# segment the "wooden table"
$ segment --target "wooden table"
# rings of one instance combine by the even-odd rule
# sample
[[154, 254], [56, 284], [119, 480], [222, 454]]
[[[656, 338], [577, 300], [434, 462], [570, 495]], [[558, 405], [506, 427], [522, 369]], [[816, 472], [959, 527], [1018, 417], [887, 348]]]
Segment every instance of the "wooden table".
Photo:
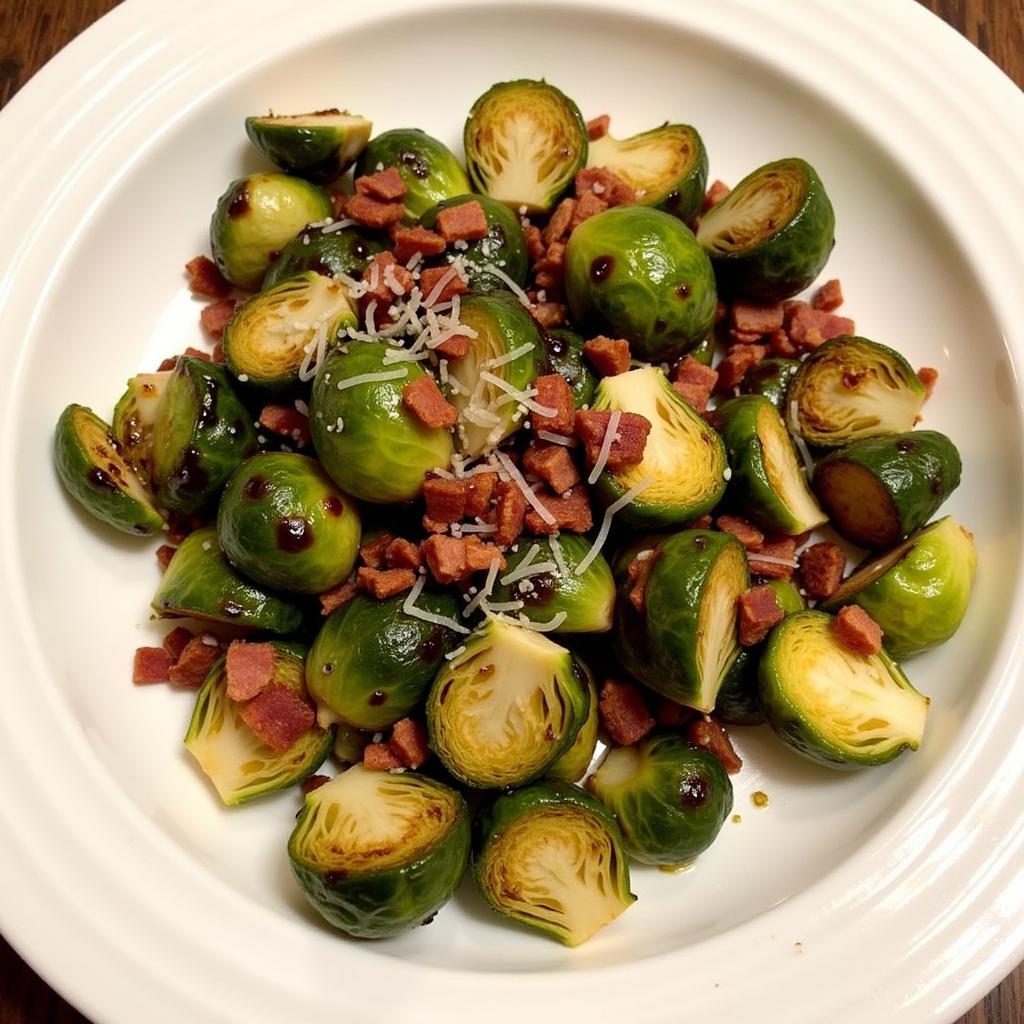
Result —
[[[118, 0], [0, 0], [0, 109], [40, 66], [86, 27], [117, 4]], [[919, 0], [963, 33], [1024, 89], [1024, 0]], [[29, 969], [0, 937], [0, 1024], [89, 1024], [86, 1020]], [[963, 1018], [957, 1024], [1020, 1024], [1024, 1019], [1024, 964]]]

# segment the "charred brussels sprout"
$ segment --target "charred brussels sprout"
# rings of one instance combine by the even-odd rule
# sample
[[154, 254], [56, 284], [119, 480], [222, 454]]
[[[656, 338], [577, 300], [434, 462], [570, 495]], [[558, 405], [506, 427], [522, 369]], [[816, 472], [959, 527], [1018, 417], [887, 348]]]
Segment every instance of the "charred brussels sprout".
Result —
[[256, 437], [251, 417], [233, 390], [230, 377], [223, 366], [195, 357], [180, 357], [167, 385], [153, 427], [153, 477], [158, 505], [185, 514], [198, 511], [215, 497], [232, 472], [256, 449]]
[[293, 875], [308, 901], [330, 924], [355, 937], [373, 939], [392, 937], [428, 921], [449, 899], [465, 873], [469, 858], [470, 836], [468, 811], [460, 794], [433, 779], [411, 773], [395, 774], [355, 765], [308, 795], [287, 847]]
[[120, 447], [122, 456], [145, 486], [150, 487], [153, 477], [153, 429], [166, 386], [171, 376], [170, 370], [149, 374], [139, 374], [129, 380], [126, 390], [115, 407], [112, 426], [112, 432]]
[[273, 259], [304, 226], [333, 216], [333, 205], [324, 190], [302, 179], [278, 173], [263, 173], [235, 179], [219, 200], [211, 221], [211, 243], [214, 259], [225, 278], [239, 287], [255, 291], [259, 287]]
[[977, 559], [972, 535], [949, 515], [916, 534], [893, 550], [870, 560], [852, 573], [823, 607], [832, 612], [851, 602], [860, 605], [883, 629], [885, 647], [893, 657], [901, 660], [942, 644], [953, 636], [966, 613], [974, 580]]
[[[421, 704], [446, 655], [462, 642], [456, 630], [406, 614], [403, 595], [379, 601], [360, 594], [330, 615], [314, 641], [307, 662], [307, 686], [315, 699], [345, 722], [360, 729], [375, 731], [385, 728], [409, 714]], [[449, 593], [420, 593], [416, 607], [456, 622], [459, 610], [457, 599]]]
[[[227, 693], [226, 659], [221, 659], [213, 668], [199, 692], [185, 739], [185, 745], [214, 786], [224, 805], [235, 806], [301, 782], [313, 774], [331, 752], [334, 740], [334, 729], [314, 726], [283, 752], [277, 752], [258, 737], [241, 718], [242, 705], [230, 699]], [[273, 685], [284, 685], [305, 699], [304, 672], [305, 649], [301, 645], [273, 641], [274, 656]]]
[[731, 782], [720, 762], [706, 750], [692, 748], [678, 734], [653, 734], [636, 745], [611, 748], [588, 782], [588, 788], [612, 815], [619, 827], [626, 851], [639, 862], [667, 867], [684, 867], [713, 843], [732, 808], [733, 794]]
[[960, 483], [961, 461], [957, 449], [948, 437], [935, 431], [921, 430], [857, 441], [823, 459], [815, 470], [813, 486], [834, 527], [843, 537], [860, 546], [875, 549], [891, 547], [925, 525]]
[[905, 749], [917, 750], [924, 730], [930, 701], [913, 688], [900, 669], [884, 650], [875, 655], [857, 654], [844, 647], [836, 637], [831, 616], [817, 611], [804, 611], [786, 617], [770, 634], [759, 667], [760, 695], [767, 721], [778, 737], [797, 754], [829, 768], [845, 769], [882, 764], [894, 759]]
[[470, 185], [465, 172], [455, 155], [441, 142], [418, 129], [396, 129], [379, 134], [369, 142], [357, 162], [354, 174], [359, 177], [392, 167], [397, 169], [407, 188], [404, 200], [407, 221], [415, 221], [438, 202], [470, 192]]
[[560, 328], [548, 330], [545, 335], [546, 350], [551, 370], [564, 378], [569, 385], [577, 409], [591, 405], [599, 379], [583, 356], [584, 337], [568, 329]]
[[861, 337], [841, 336], [824, 343], [802, 363], [790, 386], [787, 398], [789, 426], [813, 446], [836, 447], [864, 438], [912, 430], [926, 399], [926, 390], [912, 367], [899, 353], [885, 346]]
[[284, 246], [279, 255], [272, 263], [263, 281], [262, 288], [265, 291], [291, 278], [297, 277], [310, 270], [327, 277], [346, 275], [358, 280], [373, 256], [385, 249], [384, 241], [370, 231], [356, 227], [347, 227], [340, 230], [328, 230], [312, 228], [303, 231]]
[[589, 701], [587, 689], [574, 670], [570, 652], [528, 628], [491, 617], [465, 642], [465, 650], [440, 670], [429, 693], [426, 710], [431, 749], [458, 781], [476, 788], [498, 788], [522, 785], [546, 773], [571, 746], [587, 716]]
[[464, 130], [464, 144], [469, 175], [475, 189], [517, 210], [525, 206], [528, 213], [542, 213], [551, 209], [561, 194], [572, 182], [577, 171], [585, 165], [588, 148], [587, 129], [578, 108], [565, 94], [547, 82], [523, 79], [494, 85], [472, 105]]
[[747, 372], [741, 384], [741, 391], [745, 394], [759, 395], [766, 398], [784, 414], [788, 411], [787, 396], [791, 382], [802, 365], [798, 359], [770, 358], [762, 361]]
[[499, 914], [540, 931], [571, 948], [580, 945], [626, 910], [637, 899], [630, 891], [628, 860], [616, 824], [601, 805], [576, 786], [560, 781], [545, 782], [499, 796], [477, 823], [473, 876], [484, 899]]
[[152, 602], [153, 609], [162, 617], [188, 617], [203, 620], [248, 626], [278, 634], [286, 634], [296, 631], [302, 620], [302, 613], [297, 606], [282, 598], [264, 590], [237, 574], [225, 558], [218, 545], [216, 527], [210, 526], [191, 533], [178, 548], [163, 576]]
[[672, 360], [703, 342], [713, 327], [717, 303], [715, 281], [708, 257], [684, 223], [665, 212], [636, 206], [619, 206], [587, 219], [572, 232], [566, 251], [566, 291], [575, 326], [592, 334], [600, 333], [629, 340], [634, 357], [653, 362]]
[[433, 429], [426, 427], [403, 403], [403, 388], [426, 372], [417, 364], [409, 361], [390, 363], [385, 359], [390, 347], [378, 343], [349, 341], [343, 350], [334, 350], [319, 367], [310, 399], [310, 429], [317, 454], [331, 478], [347, 493], [359, 499], [379, 503], [410, 501], [419, 496], [426, 471], [449, 466], [452, 452], [451, 434], [443, 428]]
[[802, 159], [788, 158], [764, 165], [747, 176], [726, 196], [702, 217], [696, 236], [710, 255], [720, 290], [727, 294], [737, 294], [770, 303], [789, 298], [810, 285], [822, 270], [833, 248], [835, 220], [832, 205], [815, 170]]
[[652, 424], [641, 463], [613, 472], [606, 469], [597, 481], [598, 494], [606, 504], [618, 499], [632, 488], [647, 480], [648, 484], [634, 500], [618, 513], [623, 522], [655, 528], [689, 523], [718, 504], [725, 490], [726, 453], [721, 438], [671, 387], [661, 370], [655, 367], [647, 367], [601, 379], [593, 405], [595, 410], [617, 410], [644, 415]]
[[163, 526], [163, 519], [153, 504], [147, 491], [123, 456], [119, 445], [108, 426], [87, 407], [72, 404], [65, 409], [57, 423], [54, 439], [54, 452], [57, 472], [67, 492], [95, 517], [123, 532], [139, 535], [157, 533]]
[[582, 778], [586, 772], [594, 756], [598, 737], [599, 722], [599, 695], [592, 672], [579, 657], [573, 656], [574, 669], [581, 678], [585, 679], [590, 697], [590, 704], [588, 714], [573, 743], [563, 756], [557, 760], [548, 773], [549, 777], [574, 782]]
[[274, 115], [246, 118], [245, 127], [250, 140], [263, 155], [282, 170], [320, 184], [332, 183], [348, 169], [367, 144], [373, 124], [364, 118], [335, 108], [302, 115]]

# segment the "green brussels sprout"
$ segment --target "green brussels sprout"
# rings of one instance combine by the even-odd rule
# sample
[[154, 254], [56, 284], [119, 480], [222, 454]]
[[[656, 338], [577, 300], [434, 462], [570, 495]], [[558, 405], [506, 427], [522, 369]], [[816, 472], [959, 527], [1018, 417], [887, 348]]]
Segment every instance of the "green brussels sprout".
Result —
[[556, 538], [538, 537], [531, 541], [521, 540], [517, 550], [506, 551], [506, 570], [498, 579], [487, 601], [492, 604], [521, 602], [519, 614], [536, 623], [547, 623], [564, 613], [564, 617], [549, 632], [572, 633], [606, 632], [612, 628], [615, 599], [615, 586], [608, 562], [599, 554], [580, 575], [576, 569], [590, 551], [591, 542], [583, 535], [565, 533]]
[[258, 173], [234, 180], [220, 198], [212, 217], [210, 231], [213, 256], [223, 276], [237, 287], [253, 290], [258, 289], [274, 257], [304, 226], [333, 216], [333, 206], [325, 190], [300, 178], [278, 173]]
[[179, 358], [176, 367], [167, 383], [152, 429], [153, 455], [153, 479], [158, 505], [187, 515], [200, 510], [217, 495], [229, 476], [256, 448], [256, 435], [251, 417], [233, 390], [230, 376], [224, 367], [204, 359], [183, 356]]
[[370, 770], [356, 764], [309, 794], [287, 846], [293, 876], [311, 905], [333, 926], [357, 938], [378, 939], [398, 935], [430, 920], [450, 898], [466, 871], [470, 849], [469, 814], [464, 800], [457, 792], [431, 778], [407, 772], [400, 774]]
[[898, 666], [884, 650], [875, 655], [857, 654], [845, 647], [836, 637], [832, 616], [818, 611], [803, 611], [788, 616], [770, 633], [759, 667], [760, 698], [768, 723], [776, 735], [798, 755], [830, 768], [847, 769], [887, 763], [907, 749], [916, 750], [922, 738], [930, 700], [916, 691]]
[[440, 669], [428, 696], [426, 709], [430, 746], [453, 777], [473, 788], [498, 788], [522, 785], [545, 774], [571, 746], [588, 715], [589, 693], [575, 672], [571, 653], [542, 634], [504, 620], [490, 618], [465, 641], [464, 651]]
[[[332, 753], [335, 759], [344, 766], [360, 763], [363, 759], [365, 748], [370, 741], [370, 737], [366, 734], [343, 722], [335, 723], [335, 736]], [[324, 717], [322, 707], [317, 717]]]
[[73, 403], [65, 409], [58, 420], [54, 438], [54, 453], [57, 472], [66, 490], [92, 515], [118, 530], [138, 535], [152, 534], [161, 530], [164, 524], [145, 487], [123, 456], [119, 445], [108, 426], [91, 409]]
[[745, 394], [761, 395], [769, 400], [778, 409], [785, 414], [788, 408], [787, 397], [790, 385], [802, 363], [799, 359], [777, 358], [769, 358], [762, 361], [747, 372], [740, 386], [741, 392]]
[[500, 795], [477, 822], [474, 846], [474, 879], [484, 899], [497, 913], [537, 930], [570, 947], [579, 946], [626, 910], [637, 899], [630, 891], [628, 860], [616, 824], [600, 803], [577, 787], [556, 779]]
[[790, 385], [787, 397], [789, 427], [811, 444], [820, 447], [838, 447], [859, 439], [913, 430], [927, 396], [926, 389], [914, 370], [902, 355], [890, 348], [861, 337], [841, 336], [825, 342], [801, 364]]
[[564, 327], [545, 331], [545, 343], [548, 360], [552, 371], [565, 379], [572, 392], [576, 409], [591, 406], [599, 379], [583, 356], [584, 337]]
[[589, 144], [588, 167], [603, 167], [615, 173], [634, 189], [637, 204], [662, 209], [685, 222], [692, 220], [701, 211], [707, 184], [708, 158], [702, 139], [695, 128], [684, 124], [667, 124], [619, 141], [608, 134]]
[[588, 781], [588, 788], [612, 815], [619, 827], [627, 853], [639, 862], [673, 868], [685, 867], [713, 843], [733, 806], [733, 790], [729, 777], [719, 761], [708, 751], [691, 747], [680, 734], [656, 734], [647, 737], [636, 745], [611, 748]]
[[441, 142], [418, 129], [395, 129], [383, 133], [370, 140], [357, 162], [354, 174], [359, 177], [392, 167], [397, 169], [407, 188], [404, 200], [407, 222], [415, 221], [440, 201], [470, 192], [470, 184], [465, 172], [455, 155]]
[[[367, 731], [381, 730], [413, 712], [423, 701], [446, 656], [462, 642], [456, 631], [443, 625], [414, 617], [404, 611], [404, 595], [378, 601], [361, 593], [331, 614], [314, 640], [307, 662], [307, 687], [316, 700], [348, 724]], [[460, 608], [456, 599], [451, 593], [422, 593], [415, 599], [418, 608], [456, 622]]]
[[715, 350], [714, 340], [712, 336], [708, 336], [687, 354], [693, 358], [699, 363], [706, 366], [711, 366], [714, 358]]
[[351, 226], [332, 231], [333, 224], [320, 229], [306, 228], [286, 244], [268, 270], [262, 282], [262, 290], [266, 291], [285, 281], [309, 271], [314, 271], [328, 278], [344, 275], [358, 280], [373, 257], [387, 248], [384, 239], [376, 233], [359, 227]]
[[671, 700], [706, 713], [714, 709], [717, 693], [737, 654], [737, 599], [750, 585], [745, 549], [729, 534], [705, 530], [687, 530], [672, 535], [653, 548], [649, 557], [655, 560], [647, 578], [643, 611], [637, 611], [629, 597], [633, 582], [625, 578], [619, 587], [614, 638], [615, 650], [624, 668], [639, 681]]
[[129, 380], [125, 392], [115, 406], [111, 432], [120, 446], [122, 456], [142, 483], [149, 489], [153, 476], [153, 431], [158, 411], [172, 371], [168, 370], [149, 374], [139, 374]]
[[[222, 658], [213, 667], [198, 694], [184, 744], [214, 786], [224, 805], [236, 806], [303, 781], [315, 773], [332, 751], [335, 729], [314, 726], [280, 754], [262, 741], [243, 720], [240, 713], [243, 706], [228, 698], [226, 660]], [[286, 686], [305, 699], [304, 670], [305, 648], [298, 644], [271, 641], [274, 652], [273, 683]]]
[[834, 245], [835, 220], [832, 205], [815, 170], [803, 159], [789, 158], [764, 165], [745, 177], [734, 189], [701, 218], [696, 237], [710, 255], [719, 289], [725, 294], [736, 294], [769, 303], [789, 298], [810, 285], [822, 270]]
[[225, 558], [218, 544], [216, 527], [208, 526], [189, 534], [178, 548], [162, 578], [152, 602], [153, 609], [162, 617], [188, 617], [207, 621], [229, 623], [253, 627], [277, 634], [286, 634], [296, 631], [302, 620], [302, 613], [296, 605], [283, 598], [267, 592], [237, 574]]
[[859, 604], [883, 629], [886, 648], [894, 658], [901, 660], [943, 644], [953, 636], [967, 611], [975, 576], [977, 559], [972, 535], [951, 517], [946, 516], [917, 533], [891, 551], [869, 560], [853, 572], [821, 607], [827, 611], [835, 611], [847, 604]]
[[578, 676], [585, 679], [590, 698], [590, 702], [588, 714], [573, 743], [566, 752], [558, 759], [547, 773], [548, 777], [573, 782], [579, 781], [587, 771], [594, 756], [597, 742], [600, 722], [599, 715], [599, 695], [593, 673], [582, 659], [573, 655], [573, 666]]
[[953, 442], [940, 432], [921, 430], [856, 441], [829, 455], [818, 464], [814, 475], [813, 486], [835, 529], [854, 544], [873, 549], [885, 549], [891, 547], [925, 525], [960, 483], [961, 459]]
[[266, 158], [288, 174], [293, 174], [322, 185], [335, 181], [349, 168], [368, 143], [373, 124], [365, 118], [334, 108], [301, 115], [274, 115], [245, 118], [246, 132], [253, 144]]
[[420, 495], [425, 473], [435, 468], [446, 468], [451, 462], [452, 440], [448, 430], [427, 428], [402, 402], [403, 389], [426, 372], [418, 364], [408, 361], [388, 363], [389, 347], [381, 343], [351, 341], [328, 355], [318, 369], [311, 394], [309, 419], [313, 443], [324, 468], [343, 491], [367, 502], [384, 503], [411, 501]]
[[768, 398], [746, 394], [721, 404], [716, 411], [732, 472], [727, 489], [727, 499], [760, 527], [790, 535], [796, 535], [823, 525], [827, 520], [808, 485], [798, 456], [781, 415]]
[[525, 393], [547, 367], [542, 335], [536, 322], [517, 299], [508, 290], [468, 294], [461, 299], [460, 322], [474, 332], [465, 356], [448, 364], [448, 399], [460, 413], [457, 431], [460, 450], [465, 456], [475, 457], [517, 431], [526, 413], [526, 408], [515, 396]]
[[641, 463], [613, 472], [605, 468], [597, 482], [597, 494], [604, 503], [611, 503], [642, 483], [649, 482], [635, 499], [618, 513], [619, 520], [635, 525], [655, 528], [687, 524], [714, 508], [721, 499], [725, 489], [726, 452], [720, 436], [673, 389], [660, 369], [650, 366], [601, 379], [593, 405], [595, 410], [614, 410], [642, 414], [652, 424]]
[[230, 371], [241, 381], [274, 389], [290, 386], [301, 379], [311, 378], [319, 357], [327, 348], [335, 345], [339, 333], [359, 323], [345, 285], [310, 269], [260, 293], [238, 308], [225, 328], [222, 341], [225, 360]]
[[495, 84], [473, 104], [464, 128], [464, 145], [469, 175], [475, 189], [519, 211], [525, 205], [527, 213], [542, 213], [550, 210], [586, 162], [589, 136], [577, 105], [557, 88], [543, 81], [523, 79]]

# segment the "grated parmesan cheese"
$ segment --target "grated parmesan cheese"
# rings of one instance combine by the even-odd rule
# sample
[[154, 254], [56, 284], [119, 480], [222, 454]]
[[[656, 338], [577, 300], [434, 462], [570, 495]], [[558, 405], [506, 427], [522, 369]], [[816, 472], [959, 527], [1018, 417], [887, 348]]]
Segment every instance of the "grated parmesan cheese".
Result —
[[511, 461], [505, 453], [499, 451], [494, 454], [511, 479], [523, 493], [527, 500], [545, 522], [554, 526], [557, 520], [537, 497], [528, 485], [516, 466]]
[[500, 561], [496, 556], [490, 563], [483, 587], [461, 612], [465, 618], [476, 612], [477, 609], [483, 605], [493, 589], [500, 566]]
[[394, 370], [365, 373], [337, 381], [336, 388], [340, 391], [362, 384], [379, 382], [404, 378], [408, 375], [408, 370], [405, 366]]
[[561, 546], [556, 536], [550, 536], [549, 541], [554, 559], [557, 564], [559, 574], [563, 578], [568, 578], [570, 574]]
[[539, 438], [568, 448], [577, 447], [578, 443], [575, 438], [560, 434], [544, 430], [538, 430], [535, 435]]
[[609, 535], [613, 518], [616, 513], [634, 501], [637, 496], [651, 484], [651, 480], [645, 479], [631, 488], [610, 506], [605, 511], [600, 528], [593, 544], [582, 560], [576, 565], [575, 574], [582, 575], [589, 567], [599, 554]]
[[532, 305], [530, 300], [526, 293], [508, 274], [493, 263], [485, 263], [478, 267], [479, 271], [488, 274], [501, 280], [513, 293], [524, 306], [528, 307]]
[[497, 387], [513, 399], [537, 414], [546, 417], [553, 417], [557, 415], [558, 410], [543, 405], [530, 396], [529, 392], [516, 388], [500, 377], [486, 370], [482, 370], [478, 378]]
[[622, 414], [620, 410], [615, 410], [611, 414], [598, 456], [593, 468], [587, 479], [588, 484], [594, 485], [604, 469], [608, 459], [612, 445], [616, 439], [617, 431]]
[[549, 632], [555, 630], [564, 622], [567, 617], [567, 612], [563, 610], [558, 612], [549, 620], [545, 622], [539, 622], [531, 620], [522, 614], [518, 615], [517, 620], [520, 625], [537, 632]]
[[337, 232], [356, 225], [356, 221], [346, 218], [324, 225], [321, 229], [321, 234], [327, 234]]
[[533, 350], [535, 346], [533, 342], [527, 342], [502, 356], [489, 359], [484, 361], [481, 365], [482, 370], [494, 369], [511, 362]]
[[418, 619], [438, 625], [444, 626], [467, 636], [471, 631], [454, 619], [427, 611], [416, 606], [415, 602], [425, 586], [426, 580], [426, 574], [419, 576], [416, 582], [404, 600], [402, 608], [406, 614]]

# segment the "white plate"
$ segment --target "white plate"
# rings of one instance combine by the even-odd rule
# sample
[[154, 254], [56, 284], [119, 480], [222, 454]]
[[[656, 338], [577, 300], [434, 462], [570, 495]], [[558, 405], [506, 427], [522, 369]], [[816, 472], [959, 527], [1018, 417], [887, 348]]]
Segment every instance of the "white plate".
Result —
[[[968, 44], [912, 3], [617, 0], [457, 4], [451, 0], [282, 4], [277, 0], [129, 0], [62, 53], [0, 116], [0, 344], [7, 369], [0, 493], [4, 692], [0, 732], [0, 922], [14, 945], [57, 987], [97, 1020], [113, 1022], [453, 1021], [563, 1019], [670, 1021], [686, 1018], [795, 1024], [952, 1021], [1024, 954], [1024, 878], [1018, 876], [1024, 821], [1017, 794], [1024, 768], [1024, 694], [1020, 693], [1021, 411], [1016, 367], [1024, 350], [1022, 95]], [[841, 276], [859, 330], [942, 372], [925, 424], [951, 433], [964, 454], [964, 482], [947, 507], [975, 531], [981, 564], [975, 601], [956, 641], [908, 666], [911, 677], [935, 702], [923, 750], [887, 768], [840, 777], [797, 762], [760, 731], [737, 731], [747, 767], [738, 779], [736, 809], [741, 815], [693, 872], [677, 877], [636, 869], [637, 906], [575, 953], [501, 924], [465, 888], [430, 928], [378, 945], [346, 941], [315, 921], [289, 880], [283, 845], [298, 802], [290, 792], [251, 808], [224, 813], [180, 747], [191, 699], [166, 688], [132, 690], [130, 652], [166, 630], [145, 620], [157, 572], [150, 545], [102, 533], [64, 498], [51, 467], [49, 443], [57, 412], [71, 400], [110, 410], [125, 377], [198, 339], [198, 303], [189, 296], [180, 267], [204, 246], [207, 217], [228, 179], [258, 164], [241, 129], [246, 113], [346, 106], [372, 116], [379, 129], [415, 124], [456, 145], [469, 103], [496, 79], [544, 75], [578, 99], [587, 117], [610, 111], [619, 135], [671, 118], [697, 124], [709, 148], [713, 175], [731, 182], [768, 159], [799, 153], [817, 166], [837, 207], [838, 243], [829, 271]], [[753, 789], [769, 792], [768, 809], [750, 804]]]

